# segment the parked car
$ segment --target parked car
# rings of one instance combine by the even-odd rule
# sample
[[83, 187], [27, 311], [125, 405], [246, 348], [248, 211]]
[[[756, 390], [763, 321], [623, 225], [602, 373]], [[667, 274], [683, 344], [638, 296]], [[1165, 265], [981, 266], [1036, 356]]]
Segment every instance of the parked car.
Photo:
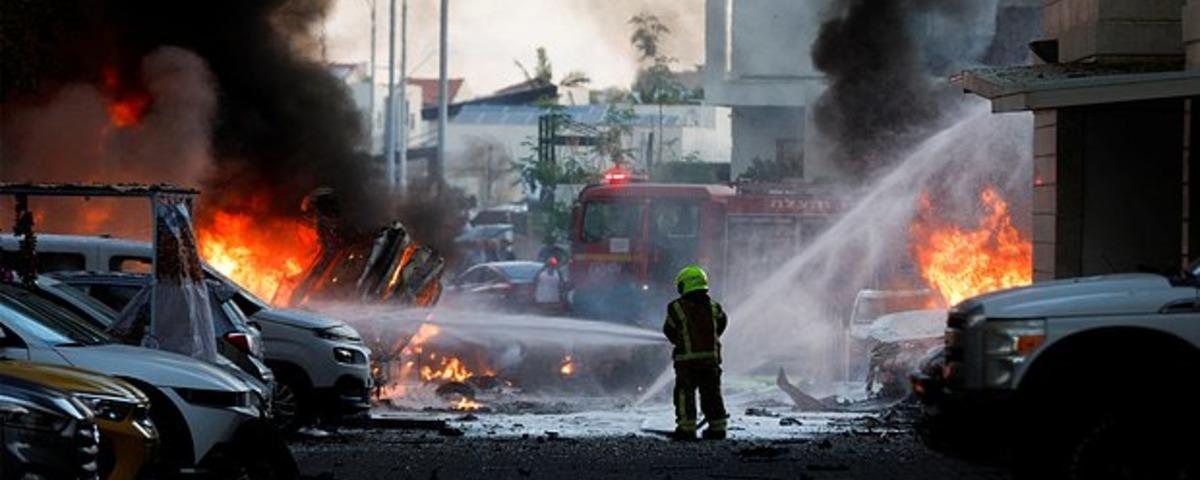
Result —
[[[90, 311], [80, 317], [92, 321], [93, 325], [107, 332], [120, 315], [135, 314], [125, 311], [138, 295], [145, 295], [147, 299], [138, 301], [142, 310], [138, 315], [146, 315], [145, 310], [149, 308], [148, 295], [149, 276], [145, 274], [106, 272], [101, 273], [83, 272], [57, 272], [49, 276], [42, 276], [38, 282], [42, 289], [63, 300], [67, 307]], [[206, 281], [209, 288], [209, 302], [219, 353], [238, 367], [273, 390], [276, 379], [274, 373], [265, 363], [260, 330], [255, 328], [232, 299], [234, 292], [215, 281]], [[80, 292], [103, 304], [104, 309], [78, 298]], [[271, 389], [266, 392], [270, 397]]]
[[99, 433], [87, 406], [66, 392], [43, 385], [0, 373], [0, 479], [98, 479], [98, 453]]
[[83, 403], [94, 413], [94, 420], [100, 431], [98, 474], [106, 480], [134, 480], [151, 460], [158, 443], [158, 434], [149, 416], [150, 401], [148, 397], [132, 385], [122, 380], [77, 368], [22, 361], [0, 360], [0, 375], [21, 379], [64, 391]]
[[[301, 310], [275, 308], [207, 265], [203, 268], [207, 278], [219, 282], [233, 292], [232, 300], [250, 320], [260, 328], [265, 362], [275, 375], [273, 398], [274, 412], [285, 425], [290, 411], [295, 412], [296, 424], [316, 419], [361, 414], [369, 409], [372, 384], [369, 349], [364, 345], [358, 332], [344, 322]], [[149, 272], [152, 249], [149, 243], [100, 237], [65, 235], [38, 235], [39, 267], [51, 272], [41, 260], [48, 256], [56, 260], [51, 264], [65, 267], [56, 270], [85, 270], [95, 272]], [[112, 304], [128, 302], [136, 292], [95, 289], [88, 293]], [[15, 250], [16, 237], [0, 234], [0, 248]]]
[[221, 368], [192, 358], [168, 352], [119, 344], [73, 312], [46, 298], [43, 291], [0, 283], [0, 358], [32, 361], [87, 368], [128, 381], [148, 396], [153, 404], [149, 415], [158, 430], [163, 446], [162, 460], [171, 468], [164, 476], [171, 477], [183, 469], [213, 472], [216, 476], [235, 477], [247, 473], [253, 478], [275, 472], [294, 473], [295, 465], [287, 448], [268, 423], [265, 400], [257, 396], [251, 384]]
[[1195, 442], [1179, 438], [1200, 427], [1200, 418], [1194, 411], [1200, 388], [1194, 380], [1200, 370], [1200, 267], [1176, 275], [1126, 274], [1053, 281], [978, 296], [953, 307], [948, 315], [943, 356], [933, 357], [913, 380], [925, 407], [920, 427], [928, 444], [936, 447], [955, 446], [969, 454], [1012, 458], [1018, 474], [1032, 478], [1200, 478], [1200, 457], [1196, 457]]
[[[317, 418], [359, 413], [369, 408], [369, 351], [363, 344], [357, 332], [343, 323], [298, 311], [284, 311], [272, 309], [256, 298], [247, 296], [237, 301], [243, 294], [214, 277], [211, 298], [214, 303], [213, 317], [223, 327], [217, 331], [227, 344], [235, 344], [243, 354], [254, 354], [266, 361], [262, 369], [270, 368], [273, 389], [273, 413], [282, 427], [292, 429]], [[147, 279], [144, 275], [115, 273], [59, 272], [52, 277], [70, 286], [86, 292], [111, 307], [126, 308], [122, 304], [143, 288]], [[246, 320], [242, 304], [256, 314], [255, 321]], [[245, 339], [247, 343], [237, 343], [238, 339]], [[253, 329], [253, 336], [244, 332]]]
[[535, 276], [545, 267], [543, 263], [528, 261], [485, 262], [469, 268], [453, 278], [445, 290], [441, 303], [451, 307], [495, 308], [511, 311], [527, 311], [534, 307]]

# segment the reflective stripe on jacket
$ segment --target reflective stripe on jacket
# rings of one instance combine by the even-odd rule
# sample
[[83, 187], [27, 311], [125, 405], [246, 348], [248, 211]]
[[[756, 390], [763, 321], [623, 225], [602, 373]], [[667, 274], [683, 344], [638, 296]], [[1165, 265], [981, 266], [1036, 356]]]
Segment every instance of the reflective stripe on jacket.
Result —
[[720, 363], [720, 337], [727, 325], [727, 318], [721, 306], [703, 293], [689, 294], [669, 303], [663, 329], [664, 333], [674, 346], [673, 357], [675, 362], [710, 360]]

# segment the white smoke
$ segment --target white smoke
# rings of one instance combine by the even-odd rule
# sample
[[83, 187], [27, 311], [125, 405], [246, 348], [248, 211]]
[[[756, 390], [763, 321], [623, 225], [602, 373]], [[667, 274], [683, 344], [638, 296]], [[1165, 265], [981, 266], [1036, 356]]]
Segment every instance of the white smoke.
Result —
[[907, 251], [909, 228], [921, 194], [932, 189], [942, 193], [936, 202], [949, 205], [976, 205], [982, 186], [993, 185], [1004, 191], [1028, 192], [1031, 176], [1032, 117], [1026, 114], [992, 115], [986, 102], [979, 100], [962, 113], [963, 120], [927, 140], [901, 158], [889, 172], [854, 194], [854, 206], [800, 253], [747, 291], [748, 295], [730, 308], [731, 325], [725, 340], [727, 365], [734, 371], [751, 371], [775, 361], [801, 362], [810, 375], [826, 376], [832, 373], [850, 302], [859, 289], [873, 287], [879, 273], [889, 271]]

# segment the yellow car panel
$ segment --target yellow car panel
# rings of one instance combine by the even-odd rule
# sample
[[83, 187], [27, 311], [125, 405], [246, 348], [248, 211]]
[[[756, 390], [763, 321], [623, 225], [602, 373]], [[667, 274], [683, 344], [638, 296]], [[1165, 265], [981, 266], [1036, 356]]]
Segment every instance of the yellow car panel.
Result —
[[86, 370], [31, 362], [5, 360], [0, 362], [0, 372], [12, 376], [72, 393], [92, 409], [101, 434], [101, 470], [109, 470], [105, 478], [109, 480], [132, 480], [151, 459], [158, 442], [157, 432], [148, 417], [149, 401], [148, 397], [128, 382]]

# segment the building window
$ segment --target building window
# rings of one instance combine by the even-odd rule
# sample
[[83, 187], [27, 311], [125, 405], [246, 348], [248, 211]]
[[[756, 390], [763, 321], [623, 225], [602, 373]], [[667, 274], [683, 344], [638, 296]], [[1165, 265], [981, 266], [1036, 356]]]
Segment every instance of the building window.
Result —
[[803, 143], [797, 139], [793, 138], [776, 139], [776, 160], [780, 166], [786, 166], [785, 171], [789, 172], [789, 177], [800, 178], [804, 178]]

